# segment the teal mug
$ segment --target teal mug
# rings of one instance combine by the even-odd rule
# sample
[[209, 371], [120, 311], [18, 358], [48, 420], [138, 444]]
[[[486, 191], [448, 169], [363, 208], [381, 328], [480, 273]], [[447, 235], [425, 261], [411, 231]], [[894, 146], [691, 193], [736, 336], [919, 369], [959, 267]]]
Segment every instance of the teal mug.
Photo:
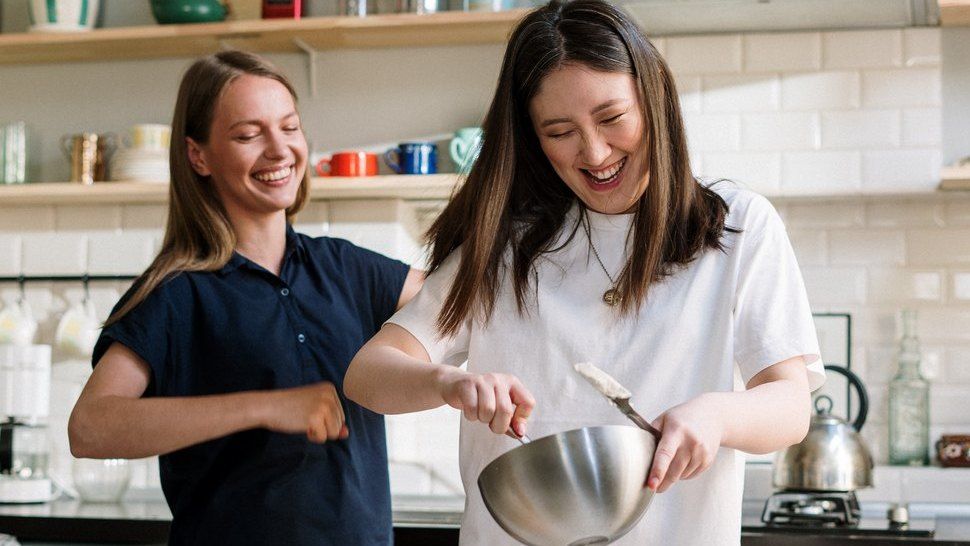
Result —
[[469, 172], [472, 165], [477, 158], [481, 147], [483, 132], [481, 128], [477, 127], [467, 127], [456, 130], [454, 138], [450, 141], [450, 156], [455, 165], [458, 172], [463, 173]]
[[151, 8], [154, 17], [159, 24], [175, 24], [216, 22], [223, 21], [228, 14], [227, 10], [224, 4], [218, 0], [151, 0]]

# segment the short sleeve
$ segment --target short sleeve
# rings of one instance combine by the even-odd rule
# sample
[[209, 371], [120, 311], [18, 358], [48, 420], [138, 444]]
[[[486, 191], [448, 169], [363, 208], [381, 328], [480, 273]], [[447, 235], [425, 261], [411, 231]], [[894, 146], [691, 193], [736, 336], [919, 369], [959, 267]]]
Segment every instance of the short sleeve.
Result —
[[357, 246], [347, 241], [339, 239], [333, 239], [337, 244], [342, 246], [341, 252], [353, 263], [356, 271], [352, 272], [355, 278], [355, 284], [364, 288], [369, 296], [369, 308], [375, 329], [395, 313], [410, 267], [404, 263], [368, 249]]
[[413, 335], [424, 347], [433, 363], [445, 364], [459, 366], [467, 359], [471, 318], [466, 320], [455, 336], [442, 337], [435, 324], [454, 281], [460, 261], [460, 249], [455, 249], [439, 268], [427, 277], [420, 292], [410, 302], [387, 321], [403, 328]]
[[[162, 386], [166, 384], [167, 371], [173, 326], [174, 314], [167, 293], [166, 287], [173, 279], [154, 289], [145, 300], [132, 309], [118, 321], [103, 329], [93, 351], [92, 366], [96, 366], [100, 360], [114, 342], [121, 343], [136, 354], [149, 365], [152, 373], [152, 380], [145, 394], [160, 394]], [[131, 287], [112, 310], [112, 314], [127, 302], [134, 293], [135, 287]]]
[[745, 383], [769, 366], [799, 356], [803, 357], [808, 369], [810, 389], [814, 391], [824, 383], [825, 376], [813, 319], [802, 277], [784, 225], [774, 208], [766, 199], [758, 196], [748, 203], [743, 230], [737, 240], [740, 246], [738, 261], [739, 267], [734, 309], [734, 355]]

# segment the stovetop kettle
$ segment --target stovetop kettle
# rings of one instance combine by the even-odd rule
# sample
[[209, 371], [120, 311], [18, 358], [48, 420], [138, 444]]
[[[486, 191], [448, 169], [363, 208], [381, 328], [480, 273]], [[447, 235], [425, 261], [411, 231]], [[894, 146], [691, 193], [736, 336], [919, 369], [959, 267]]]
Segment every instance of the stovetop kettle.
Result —
[[815, 399], [816, 414], [812, 418], [809, 432], [803, 441], [779, 452], [776, 456], [773, 469], [773, 485], [778, 489], [804, 491], [849, 491], [872, 486], [873, 461], [869, 450], [859, 433], [866, 419], [868, 408], [868, 398], [866, 389], [858, 376], [844, 367], [826, 364], [825, 368], [845, 376], [858, 394], [860, 408], [855, 421], [851, 424], [831, 413], [833, 401], [827, 396], [821, 395]]

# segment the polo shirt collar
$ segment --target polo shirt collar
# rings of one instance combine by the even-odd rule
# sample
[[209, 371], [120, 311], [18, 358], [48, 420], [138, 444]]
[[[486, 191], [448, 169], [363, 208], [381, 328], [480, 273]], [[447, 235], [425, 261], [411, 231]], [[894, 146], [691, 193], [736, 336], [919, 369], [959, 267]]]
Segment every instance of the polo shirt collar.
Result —
[[[285, 236], [286, 238], [286, 248], [284, 254], [284, 262], [288, 261], [295, 255], [302, 260], [306, 258], [307, 254], [307, 250], [300, 236], [296, 233], [291, 224], [287, 223]], [[244, 265], [252, 262], [234, 250], [228, 262], [223, 267], [218, 270], [218, 274], [225, 275]]]

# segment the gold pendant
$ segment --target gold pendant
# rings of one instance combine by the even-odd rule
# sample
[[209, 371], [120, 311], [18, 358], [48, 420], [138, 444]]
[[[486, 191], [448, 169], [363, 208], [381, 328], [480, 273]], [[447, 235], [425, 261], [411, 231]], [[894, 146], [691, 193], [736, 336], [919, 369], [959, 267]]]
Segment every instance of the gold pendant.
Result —
[[614, 306], [620, 302], [621, 298], [619, 291], [615, 288], [609, 288], [603, 295], [603, 300], [606, 304], [610, 306]]

